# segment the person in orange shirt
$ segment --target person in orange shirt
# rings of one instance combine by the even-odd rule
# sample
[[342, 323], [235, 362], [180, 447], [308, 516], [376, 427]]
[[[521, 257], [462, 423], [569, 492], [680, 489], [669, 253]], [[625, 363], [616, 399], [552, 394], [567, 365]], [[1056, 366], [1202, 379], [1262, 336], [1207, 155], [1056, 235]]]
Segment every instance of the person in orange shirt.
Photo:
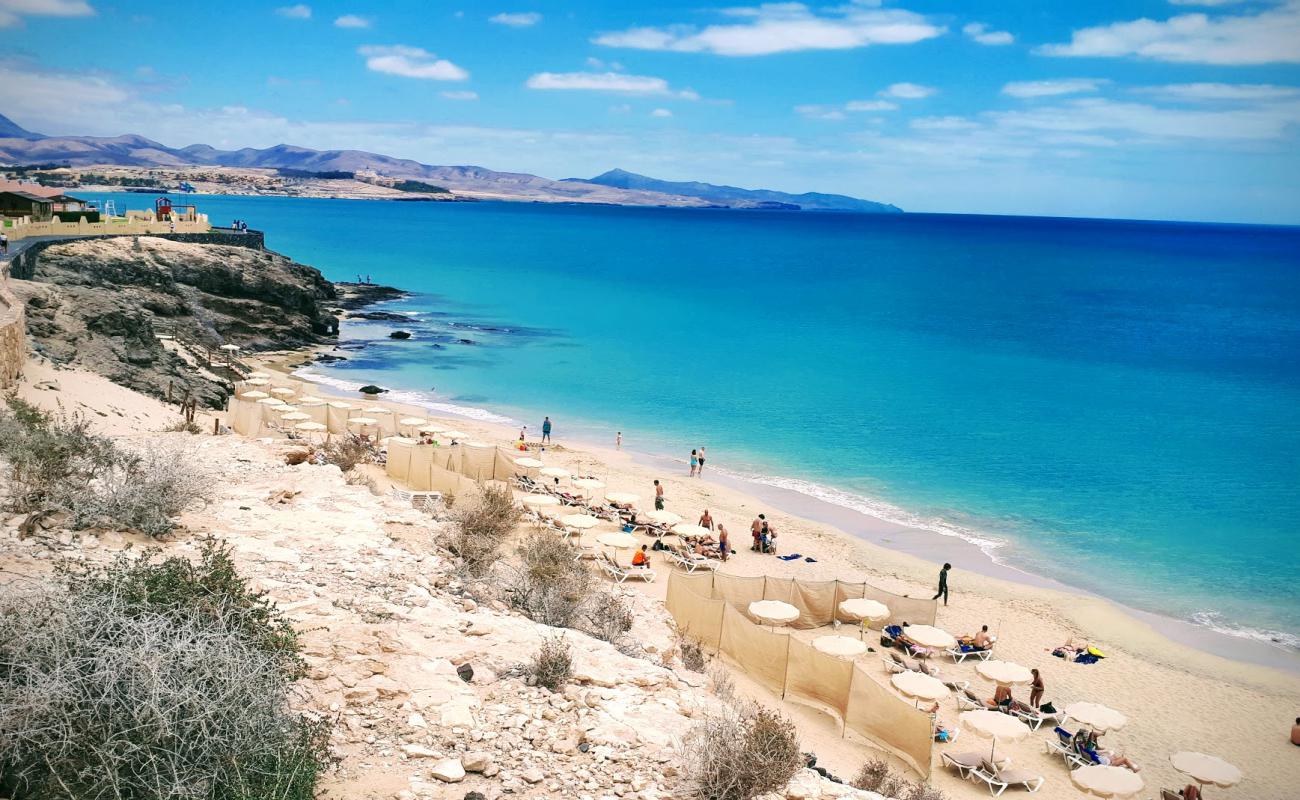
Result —
[[648, 545], [643, 544], [640, 550], [636, 551], [632, 559], [632, 566], [635, 568], [649, 568]]

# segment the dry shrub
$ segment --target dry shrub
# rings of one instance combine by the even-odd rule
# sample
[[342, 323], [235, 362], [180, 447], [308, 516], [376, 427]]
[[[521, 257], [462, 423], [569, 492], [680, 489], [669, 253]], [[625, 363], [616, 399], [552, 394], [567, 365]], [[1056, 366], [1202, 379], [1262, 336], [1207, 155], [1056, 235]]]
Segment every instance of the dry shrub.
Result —
[[463, 499], [450, 515], [450, 529], [442, 538], [442, 545], [460, 559], [462, 570], [473, 578], [482, 578], [501, 557], [501, 547], [518, 523], [521, 512], [514, 504], [510, 490], [504, 487], [486, 486], [470, 502]]
[[687, 796], [699, 800], [748, 800], [762, 794], [781, 791], [804, 764], [795, 727], [791, 722], [776, 712], [765, 708], [732, 702], [723, 704], [709, 711], [687, 732], [682, 749], [686, 759], [683, 772], [683, 787]]
[[520, 563], [507, 575], [508, 583], [504, 588], [510, 604], [535, 621], [553, 627], [569, 628], [576, 627], [583, 605], [587, 600], [594, 577], [586, 565], [576, 559], [577, 552], [573, 546], [553, 533], [535, 532], [526, 537], [518, 549]]
[[897, 795], [902, 800], [946, 800], [946, 795], [935, 786], [918, 781], [908, 784], [905, 792], [901, 792]]
[[70, 514], [70, 525], [75, 528], [104, 527], [132, 529], [156, 537], [169, 533], [175, 526], [175, 518], [193, 504], [208, 498], [211, 490], [210, 475], [198, 466], [192, 453], [182, 448], [153, 444], [135, 452], [119, 449], [120, 456], [85, 491], [66, 496], [61, 504]]
[[325, 731], [321, 725], [291, 710], [292, 681], [299, 675], [296, 636], [261, 597], [248, 591], [221, 548], [208, 546], [199, 565], [180, 559], [120, 559], [107, 567], [60, 570], [57, 584], [25, 592], [12, 584], [0, 591], [0, 795], [45, 800], [74, 797], [113, 800], [171, 797], [254, 800], [308, 800], [313, 797], [316, 778], [325, 765]]
[[611, 590], [599, 590], [589, 595], [582, 605], [581, 617], [578, 628], [596, 638], [622, 648], [626, 641], [634, 620], [634, 613], [628, 598]]
[[354, 486], [364, 486], [373, 494], [379, 494], [379, 489], [378, 485], [373, 477], [359, 470], [354, 470], [345, 473], [345, 481], [347, 485]]
[[945, 796], [939, 789], [922, 782], [913, 782], [894, 772], [886, 760], [874, 757], [866, 762], [850, 784], [856, 788], [874, 792], [883, 796], [900, 800], [945, 800]]
[[706, 664], [705, 654], [700, 642], [681, 628], [674, 625], [674, 631], [675, 641], [681, 663], [686, 669], [696, 672], [703, 672]]
[[557, 692], [567, 683], [572, 673], [572, 655], [570, 646], [562, 634], [546, 637], [527, 668], [527, 673], [535, 685], [541, 686], [553, 692]]
[[203, 429], [196, 423], [191, 420], [182, 418], [166, 426], [163, 430], [165, 432], [183, 432], [197, 435], [203, 433]]
[[884, 759], [874, 758], [865, 762], [850, 784], [856, 788], [881, 793], [880, 788], [886, 780], [892, 778], [892, 771], [890, 765]]
[[735, 701], [735, 684], [731, 673], [719, 664], [715, 664], [708, 672], [708, 689], [717, 697], [724, 702], [729, 703]]
[[332, 464], [339, 467], [346, 474], [359, 464], [373, 463], [375, 459], [373, 450], [370, 444], [354, 435], [346, 435], [335, 438], [324, 446], [321, 451], [325, 463]]

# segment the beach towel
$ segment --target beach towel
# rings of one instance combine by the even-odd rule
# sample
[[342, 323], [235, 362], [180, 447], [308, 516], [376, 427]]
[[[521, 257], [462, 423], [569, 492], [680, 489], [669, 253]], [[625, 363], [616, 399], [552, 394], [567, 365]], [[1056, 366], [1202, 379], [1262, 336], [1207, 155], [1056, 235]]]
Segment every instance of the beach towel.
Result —
[[802, 557], [801, 554], [793, 553], [785, 556], [778, 556], [779, 559], [785, 561], [791, 561]]
[[1081, 653], [1074, 658], [1075, 663], [1084, 664], [1093, 664], [1101, 660], [1100, 657], [1090, 653]]
[[806, 557], [805, 556], [804, 561], [808, 563], [817, 563], [817, 560], [811, 557]]

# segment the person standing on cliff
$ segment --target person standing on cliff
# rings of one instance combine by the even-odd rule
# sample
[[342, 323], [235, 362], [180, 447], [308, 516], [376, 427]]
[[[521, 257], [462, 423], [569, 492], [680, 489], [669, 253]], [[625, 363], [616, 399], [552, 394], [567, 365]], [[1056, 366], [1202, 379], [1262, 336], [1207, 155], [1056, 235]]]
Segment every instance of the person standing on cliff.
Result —
[[9, 241], [6, 233], [0, 232], [0, 254], [7, 254], [8, 252]]
[[542, 427], [542, 437], [541, 442], [544, 444], [549, 443], [551, 439], [552, 424], [548, 415], [544, 420]]
[[939, 574], [937, 593], [932, 599], [937, 599], [942, 595], [945, 607], [948, 603], [948, 588], [947, 581], [948, 573], [951, 568], [951, 563], [945, 563], [942, 568]]

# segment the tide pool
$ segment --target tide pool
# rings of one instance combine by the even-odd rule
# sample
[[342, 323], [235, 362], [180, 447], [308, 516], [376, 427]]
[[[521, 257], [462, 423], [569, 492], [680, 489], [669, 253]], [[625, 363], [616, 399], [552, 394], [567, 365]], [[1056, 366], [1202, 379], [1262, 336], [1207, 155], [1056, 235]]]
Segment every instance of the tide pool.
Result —
[[[411, 323], [349, 324], [347, 336], [366, 346], [325, 371], [335, 377], [411, 390], [466, 411], [510, 417], [537, 429], [549, 413], [558, 439], [579, 435], [612, 444], [617, 429], [628, 448], [685, 458], [692, 447], [707, 446], [709, 466], [976, 542], [996, 559], [1141, 608], [1297, 648], [1300, 607], [1293, 585], [1300, 557], [1300, 228], [934, 215], [869, 215], [701, 211], [490, 203], [451, 204], [200, 196], [194, 199], [218, 226], [237, 217], [266, 232], [268, 245], [343, 281], [363, 276], [418, 293], [386, 308], [412, 314]], [[151, 196], [117, 194], [117, 208], [143, 207]], [[406, 343], [386, 338], [395, 326], [414, 332]]]

